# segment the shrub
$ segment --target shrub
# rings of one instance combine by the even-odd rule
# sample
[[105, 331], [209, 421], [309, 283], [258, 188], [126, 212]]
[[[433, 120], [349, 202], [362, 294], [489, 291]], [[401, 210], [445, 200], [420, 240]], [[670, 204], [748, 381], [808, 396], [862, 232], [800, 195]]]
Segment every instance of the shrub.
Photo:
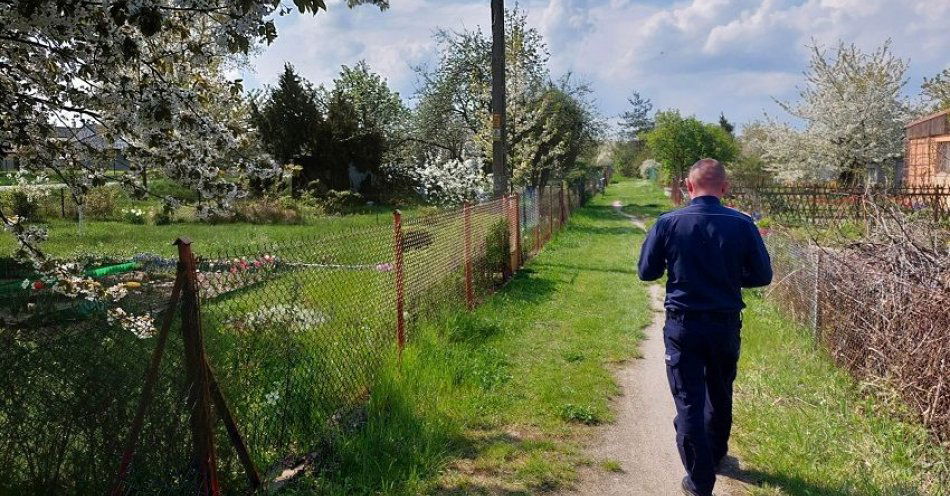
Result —
[[11, 209], [14, 215], [30, 219], [37, 217], [39, 210], [37, 203], [30, 199], [28, 195], [22, 192], [16, 192], [12, 194], [11, 203]]
[[108, 186], [91, 189], [85, 196], [84, 211], [85, 216], [96, 219], [111, 219], [116, 217], [115, 212], [123, 193], [119, 188]]
[[141, 209], [137, 208], [126, 208], [121, 211], [123, 220], [128, 223], [140, 225], [145, 224], [146, 216], [145, 212]]
[[235, 207], [233, 215], [229, 218], [215, 218], [216, 221], [226, 221], [245, 222], [255, 224], [296, 224], [302, 222], [302, 217], [296, 205], [277, 199], [265, 197], [241, 202]]
[[365, 204], [365, 200], [362, 195], [346, 190], [331, 190], [318, 200], [318, 204], [327, 214], [334, 215], [340, 215], [351, 212], [355, 208]]
[[171, 224], [173, 220], [174, 212], [169, 206], [165, 205], [160, 210], [156, 211], [151, 211], [151, 216], [155, 225], [166, 225]]

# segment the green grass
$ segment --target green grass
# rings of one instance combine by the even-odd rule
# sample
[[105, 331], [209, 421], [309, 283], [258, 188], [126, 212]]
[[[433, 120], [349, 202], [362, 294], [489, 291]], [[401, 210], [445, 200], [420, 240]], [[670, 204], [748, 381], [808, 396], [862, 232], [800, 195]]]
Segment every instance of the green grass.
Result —
[[[351, 230], [392, 225], [392, 212], [384, 207], [378, 207], [374, 213], [310, 218], [302, 225], [265, 225], [241, 223], [213, 224], [193, 222], [164, 225], [136, 225], [123, 222], [107, 221], [88, 221], [82, 229], [75, 222], [56, 219], [43, 222], [49, 229], [50, 237], [42, 246], [47, 252], [57, 256], [66, 256], [85, 253], [127, 256], [142, 252], [172, 255], [176, 249], [170, 244], [181, 235], [192, 238], [196, 252], [244, 246], [256, 246], [308, 237], [331, 235]], [[16, 244], [11, 235], [0, 236], [0, 256], [11, 256]]]
[[876, 400], [860, 391], [849, 375], [834, 366], [830, 358], [818, 348], [808, 331], [791, 323], [772, 304], [747, 291], [746, 298], [749, 307], [744, 315], [743, 346], [736, 395], [734, 441], [750, 478], [764, 485], [753, 494], [802, 496], [887, 495], [925, 495], [938, 496], [950, 494], [938, 481], [938, 468], [927, 463], [943, 459], [943, 467], [947, 467], [950, 456], [936, 448], [919, 425], [899, 420]]
[[612, 419], [608, 399], [618, 392], [611, 365], [634, 356], [643, 326], [651, 319], [645, 287], [635, 281], [634, 249], [643, 233], [609, 207], [613, 201], [635, 197], [643, 188], [636, 182], [621, 182], [574, 214], [568, 228], [502, 290], [471, 313], [451, 313], [413, 327], [401, 367], [390, 365], [370, 396], [366, 427], [337, 441], [329, 470], [296, 483], [295, 490], [302, 494], [486, 494], [500, 492], [522, 494], [559, 487], [576, 478], [575, 467], [588, 462], [578, 444], [589, 430], [588, 424]]

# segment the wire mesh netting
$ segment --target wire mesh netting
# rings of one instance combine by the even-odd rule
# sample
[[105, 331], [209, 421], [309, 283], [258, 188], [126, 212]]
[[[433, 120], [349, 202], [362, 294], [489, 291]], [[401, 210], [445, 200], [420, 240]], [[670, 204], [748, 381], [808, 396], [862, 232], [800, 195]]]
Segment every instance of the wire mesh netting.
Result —
[[[138, 334], [109, 325], [102, 306], [83, 307], [83, 302], [32, 289], [15, 295], [18, 307], [4, 305], [0, 365], [5, 371], [0, 388], [8, 392], [0, 403], [0, 493], [134, 493], [163, 494], [193, 493], [209, 480], [202, 467], [212, 467], [220, 487], [239, 492], [257, 483], [255, 473], [267, 484], [322, 457], [327, 441], [359, 427], [374, 383], [383, 366], [396, 360], [402, 342], [412, 342], [414, 326], [443, 311], [474, 307], [502, 285], [548, 241], [576, 209], [608, 182], [604, 178], [575, 184], [526, 190], [506, 197], [423, 216], [395, 215], [392, 223], [332, 234], [259, 245], [243, 243], [230, 249], [210, 250], [194, 244], [193, 272], [181, 268], [182, 259], [148, 255], [135, 256], [133, 268], [100, 274], [101, 284], [128, 283], [144, 288], [124, 303], [127, 312], [153, 315], [158, 331], [170, 314], [167, 338], [160, 332]], [[180, 302], [168, 304], [177, 276], [186, 281]], [[50, 317], [58, 305], [68, 312]]]
[[766, 239], [775, 272], [773, 283], [765, 293], [780, 304], [783, 310], [813, 331], [817, 342], [830, 352], [835, 361], [878, 394], [898, 397], [927, 426], [936, 438], [945, 442], [950, 439], [950, 397], [946, 393], [946, 378], [950, 376], [950, 315], [947, 311], [950, 297], [945, 233], [930, 228], [916, 232], [912, 222], [901, 221], [896, 230], [886, 235], [879, 234], [887, 227], [877, 223], [868, 226], [864, 239], [856, 240], [851, 232], [845, 242], [818, 241], [793, 230], [775, 229]]

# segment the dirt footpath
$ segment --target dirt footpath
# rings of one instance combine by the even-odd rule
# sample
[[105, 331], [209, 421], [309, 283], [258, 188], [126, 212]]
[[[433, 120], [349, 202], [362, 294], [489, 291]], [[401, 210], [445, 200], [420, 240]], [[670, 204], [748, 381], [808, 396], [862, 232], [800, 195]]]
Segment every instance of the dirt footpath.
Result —
[[[614, 402], [616, 421], [602, 428], [587, 453], [594, 462], [590, 468], [583, 470], [574, 491], [564, 491], [562, 495], [619, 496], [655, 496], [680, 495], [680, 481], [685, 474], [676, 448], [673, 421], [675, 411], [666, 376], [662, 331], [664, 315], [662, 309], [663, 290], [658, 284], [650, 287], [651, 300], [655, 312], [652, 324], [644, 330], [645, 336], [640, 349], [643, 357], [627, 364], [616, 374], [622, 393]], [[740, 482], [720, 475], [715, 491], [717, 496], [741, 496], [748, 493]], [[620, 471], [608, 471], [603, 465], [613, 465], [613, 461], [619, 463]], [[636, 219], [630, 219], [642, 229], [644, 224]], [[620, 214], [631, 217], [620, 211], [619, 205], [614, 205]]]

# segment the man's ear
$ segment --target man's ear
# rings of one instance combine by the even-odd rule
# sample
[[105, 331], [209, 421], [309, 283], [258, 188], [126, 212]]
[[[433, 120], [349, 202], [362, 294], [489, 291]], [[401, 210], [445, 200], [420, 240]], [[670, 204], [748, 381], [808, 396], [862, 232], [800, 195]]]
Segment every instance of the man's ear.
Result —
[[727, 180], [723, 182], [722, 189], [722, 196], [726, 196], [730, 190], [731, 186], [731, 183]]

